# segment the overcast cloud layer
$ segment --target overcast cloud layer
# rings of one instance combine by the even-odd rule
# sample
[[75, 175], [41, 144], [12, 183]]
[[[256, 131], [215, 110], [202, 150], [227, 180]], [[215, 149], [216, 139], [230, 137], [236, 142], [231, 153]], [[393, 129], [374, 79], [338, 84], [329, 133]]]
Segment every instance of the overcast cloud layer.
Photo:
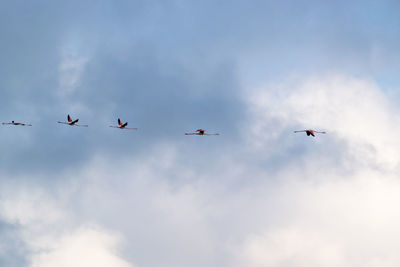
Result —
[[[0, 266], [55, 266], [178, 267], [182, 266], [249, 267], [280, 266], [399, 266], [400, 214], [397, 208], [400, 201], [399, 80], [397, 73], [400, 66], [400, 4], [396, 1], [339, 1], [329, 4], [318, 1], [208, 1], [175, 1], [38, 1], [31, 3], [20, 1], [3, 1], [0, 5], [0, 75], [0, 121], [29, 121], [34, 127], [1, 127], [2, 149], [0, 165]], [[132, 132], [108, 128], [119, 117], [140, 130]], [[65, 120], [68, 113], [90, 127], [82, 128], [59, 125], [56, 121]], [[184, 133], [200, 128], [222, 133], [217, 137], [184, 136]], [[292, 131], [307, 128], [324, 130], [329, 133], [312, 138]]]

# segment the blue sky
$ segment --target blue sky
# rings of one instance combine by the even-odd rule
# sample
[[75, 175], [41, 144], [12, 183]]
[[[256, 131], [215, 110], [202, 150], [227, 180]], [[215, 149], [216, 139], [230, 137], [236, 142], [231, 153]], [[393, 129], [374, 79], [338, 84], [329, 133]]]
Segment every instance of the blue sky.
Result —
[[[400, 260], [395, 254], [396, 242], [390, 242], [389, 230], [395, 238], [398, 232], [389, 222], [398, 222], [397, 214], [389, 215], [400, 185], [397, 180], [400, 145], [396, 139], [400, 81], [397, 74], [400, 67], [400, 4], [396, 1], [174, 1], [35, 1], [2, 1], [0, 5], [0, 89], [0, 121], [20, 121], [32, 123], [33, 127], [2, 127], [2, 152], [0, 166], [0, 238], [7, 241], [0, 245], [0, 263], [9, 266], [162, 266], [375, 266], [371, 262], [387, 266], [398, 266]], [[327, 131], [329, 135], [313, 138], [292, 134], [293, 130], [311, 127]], [[109, 128], [118, 117], [139, 129], [136, 133]], [[86, 128], [69, 127], [55, 122], [66, 119], [68, 113], [90, 127]], [[222, 134], [217, 137], [183, 136], [199, 127]], [[375, 238], [385, 244], [383, 252], [372, 242]], [[327, 218], [338, 218], [334, 226]], [[357, 236], [366, 236], [362, 245]]]

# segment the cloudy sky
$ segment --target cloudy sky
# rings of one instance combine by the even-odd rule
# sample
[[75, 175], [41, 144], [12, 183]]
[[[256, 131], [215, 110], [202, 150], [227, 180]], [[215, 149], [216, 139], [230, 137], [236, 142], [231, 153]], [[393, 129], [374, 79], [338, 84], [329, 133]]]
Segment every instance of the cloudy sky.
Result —
[[[237, 1], [131, 0], [11, 1], [0, 1], [0, 120], [4, 122], [13, 120], [32, 123], [33, 127], [1, 127], [0, 180], [0, 265], [14, 267], [86, 267], [90, 266], [141, 267], [263, 267], [316, 266], [367, 267], [400, 265], [400, 212], [398, 208], [400, 201], [400, 77], [400, 3], [396, 1]], [[140, 130], [133, 132], [108, 128], [119, 117]], [[184, 136], [185, 133], [200, 128], [222, 133], [217, 137]], [[68, 113], [89, 128], [71, 127], [55, 123], [65, 119]], [[312, 138], [292, 131], [307, 128], [324, 130], [329, 133]]]

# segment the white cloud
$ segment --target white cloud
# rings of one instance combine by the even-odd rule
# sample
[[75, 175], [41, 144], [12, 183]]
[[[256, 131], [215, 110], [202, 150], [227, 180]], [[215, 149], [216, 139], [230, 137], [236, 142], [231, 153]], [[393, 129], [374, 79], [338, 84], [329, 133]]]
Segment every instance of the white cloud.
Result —
[[120, 241], [118, 237], [101, 229], [90, 227], [83, 227], [71, 233], [67, 233], [52, 242], [49, 246], [46, 251], [42, 251], [34, 255], [31, 264], [32, 267], [50, 267], [54, 266], [67, 267], [73, 266], [78, 267], [103, 267], [113, 266], [118, 267], [133, 267], [133, 265], [122, 259], [118, 255], [117, 246]]
[[32, 267], [60, 266], [97, 266], [109, 266], [124, 267], [135, 266], [121, 258], [118, 252], [122, 239], [117, 233], [108, 231], [99, 227], [96, 223], [87, 225], [86, 221], [78, 218], [76, 213], [67, 206], [73, 202], [72, 198], [76, 190], [67, 182], [68, 186], [62, 185], [58, 188], [52, 188], [53, 192], [48, 191], [39, 186], [16, 184], [4, 186], [1, 192], [2, 197], [0, 201], [0, 219], [8, 224], [17, 226], [16, 231], [20, 243], [25, 245], [31, 255], [28, 261]]
[[400, 244], [400, 232], [397, 226], [400, 222], [400, 214], [395, 207], [400, 200], [399, 192], [400, 184], [396, 177], [383, 178], [379, 173], [361, 172], [347, 180], [332, 181], [317, 185], [313, 183], [301, 182], [293, 182], [286, 184], [281, 192], [292, 206], [288, 206], [283, 203], [278, 203], [278, 213], [271, 213], [270, 209], [267, 216], [278, 216], [282, 213], [288, 212], [292, 215], [290, 220], [282, 221], [273, 227], [262, 229], [248, 235], [242, 246], [238, 247], [236, 253], [241, 256], [235, 259], [243, 265], [256, 267], [261, 266], [382, 266], [398, 266], [400, 259], [397, 250]]

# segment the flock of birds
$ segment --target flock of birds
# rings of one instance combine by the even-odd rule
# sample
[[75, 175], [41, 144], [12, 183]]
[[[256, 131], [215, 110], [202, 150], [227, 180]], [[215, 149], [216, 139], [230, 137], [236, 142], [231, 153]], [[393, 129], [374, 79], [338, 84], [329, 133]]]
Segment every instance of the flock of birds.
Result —
[[[68, 113], [67, 117], [67, 121], [59, 121], [56, 123], [72, 126], [84, 127], [88, 127], [88, 125], [86, 124], [78, 124], [79, 119], [77, 119], [73, 120]], [[118, 124], [116, 125], [110, 125], [109, 127], [113, 128], [117, 128], [127, 130], [137, 130], [137, 128], [127, 128], [128, 122], [123, 123], [118, 117]], [[185, 135], [219, 135], [219, 133], [215, 133], [211, 134], [205, 132], [207, 131], [203, 129], [199, 129], [192, 133], [185, 133]], [[4, 122], [1, 124], [5, 125], [24, 126], [32, 126], [32, 124], [19, 122], [12, 121], [10, 122]]]
[[[86, 124], [78, 124], [76, 123], [80, 120], [78, 119], [72, 120], [69, 114], [67, 116], [67, 122], [59, 121], [56, 123], [65, 124], [71, 126], [88, 127], [88, 125]], [[216, 136], [220, 134], [218, 133], [206, 133], [206, 130], [202, 129], [198, 129], [194, 132], [190, 133], [185, 133], [185, 135], [199, 135]], [[122, 123], [120, 119], [118, 117], [118, 125], [112, 125], [108, 127], [115, 128], [116, 128], [128, 130], [137, 130], [137, 128], [130, 128], [126, 127], [128, 124], [128, 122]], [[310, 129], [307, 130], [302, 130], [294, 131], [294, 133], [304, 132], [308, 135], [306, 136], [311, 136], [315, 137], [315, 134], [318, 133], [322, 134], [326, 134], [326, 132], [317, 131]], [[5, 122], [1, 123], [4, 125], [25, 126], [32, 126], [32, 124], [23, 123], [19, 122], [12, 121], [10, 122]]]

